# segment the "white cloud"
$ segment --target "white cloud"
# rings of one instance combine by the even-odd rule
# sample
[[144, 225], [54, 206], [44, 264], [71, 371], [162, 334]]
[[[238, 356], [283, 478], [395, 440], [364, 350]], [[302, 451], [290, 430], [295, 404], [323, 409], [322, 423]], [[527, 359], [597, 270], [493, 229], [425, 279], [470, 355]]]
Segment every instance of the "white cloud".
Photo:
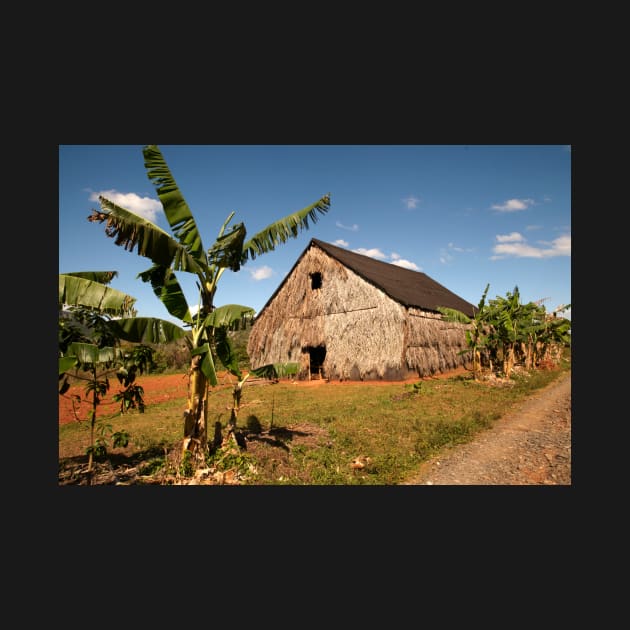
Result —
[[257, 281], [263, 280], [269, 278], [273, 275], [273, 270], [268, 266], [261, 266], [263, 267], [252, 269], [248, 269], [249, 272], [252, 278]]
[[409, 269], [416, 271], [421, 271], [421, 269], [414, 263], [405, 259], [397, 258], [391, 263], [404, 268]]
[[557, 253], [552, 255], [558, 255], [571, 256], [571, 235], [562, 235], [551, 242], [552, 250]]
[[[545, 247], [538, 247], [527, 244], [520, 234], [516, 233], [509, 235], [496, 235], [497, 243], [493, 248], [494, 255], [491, 256], [491, 260], [496, 260], [511, 256], [516, 257], [539, 258], [547, 258], [559, 256], [571, 256], [571, 235], [562, 235], [550, 242], [539, 242]], [[515, 235], [521, 238], [514, 238]]]
[[411, 261], [404, 259], [397, 253], [393, 252], [389, 255], [385, 254], [378, 248], [365, 249], [364, 247], [351, 250], [353, 252], [387, 262], [388, 259], [392, 261], [391, 264], [416, 271], [421, 271], [421, 268]]
[[346, 241], [342, 239], [338, 239], [334, 241], [333, 244], [342, 247], [348, 247], [349, 245], [350, 244]]
[[453, 257], [448, 251], [447, 249], [441, 247], [440, 252], [439, 261], [443, 264], [447, 264], [451, 262], [454, 258]]
[[452, 242], [448, 242], [448, 249], [458, 253], [462, 253], [471, 252], [474, 250], [470, 248], [468, 248], [468, 249], [457, 246], [455, 246]]
[[502, 212], [510, 212], [521, 211], [526, 209], [535, 203], [533, 199], [528, 198], [526, 199], [509, 199], [502, 204], [496, 204], [491, 206], [492, 209]]
[[381, 249], [375, 248], [367, 249], [363, 248], [353, 249], [352, 251], [359, 254], [371, 257], [377, 259], [384, 260], [389, 257], [380, 250]]
[[439, 261], [443, 264], [447, 264], [451, 263], [455, 259], [451, 252], [454, 252], [458, 254], [465, 253], [471, 253], [475, 251], [474, 248], [465, 248], [457, 246], [452, 242], [447, 243], [447, 248], [441, 248], [440, 251]]
[[359, 230], [359, 226], [356, 224], [351, 225], [353, 226], [347, 226], [338, 221], [337, 220], [336, 225], [336, 226], [342, 229], [343, 229], [355, 232]]
[[89, 197], [90, 201], [98, 201], [99, 196], [103, 196], [110, 201], [152, 222], [156, 222], [158, 213], [163, 212], [161, 201], [147, 197], [141, 197], [135, 193], [122, 193], [113, 189], [96, 192], [92, 192]]
[[506, 235], [496, 235], [496, 239], [498, 243], [513, 242], [521, 242], [525, 240], [521, 234], [517, 232], [513, 232]]
[[421, 199], [417, 198], [413, 196], [408, 197], [401, 200], [406, 204], [406, 208], [409, 209], [413, 209], [417, 207], [417, 204], [421, 202]]

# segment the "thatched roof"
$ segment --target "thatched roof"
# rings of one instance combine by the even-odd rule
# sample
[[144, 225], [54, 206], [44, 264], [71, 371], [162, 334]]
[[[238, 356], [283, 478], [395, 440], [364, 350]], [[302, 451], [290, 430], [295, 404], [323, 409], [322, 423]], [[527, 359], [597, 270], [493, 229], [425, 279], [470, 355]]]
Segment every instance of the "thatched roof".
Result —
[[[414, 307], [437, 312], [437, 307], [445, 307], [458, 310], [472, 317], [476, 309], [474, 305], [461, 298], [422, 272], [413, 271], [392, 264], [379, 261], [367, 256], [358, 254], [350, 251], [313, 238], [300, 256], [287, 276], [288, 277], [310, 247], [316, 246], [386, 294], [394, 300], [407, 307]], [[260, 311], [264, 310], [281, 288], [283, 282]]]

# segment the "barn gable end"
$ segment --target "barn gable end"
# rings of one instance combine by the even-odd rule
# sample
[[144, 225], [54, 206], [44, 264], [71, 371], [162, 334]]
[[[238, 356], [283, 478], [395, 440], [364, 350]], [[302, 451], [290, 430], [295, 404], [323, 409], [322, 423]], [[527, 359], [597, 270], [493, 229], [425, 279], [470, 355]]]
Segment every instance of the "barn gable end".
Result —
[[473, 307], [425, 275], [374, 260], [313, 239], [257, 317], [248, 340], [248, 351], [252, 369], [271, 363], [300, 363], [300, 378], [324, 377], [332, 379], [353, 380], [373, 379], [398, 380], [418, 375], [422, 376], [452, 369], [462, 365], [465, 359], [458, 353], [466, 348], [463, 325], [442, 322], [439, 313], [414, 302], [427, 301], [435, 306], [442, 305], [472, 313]]

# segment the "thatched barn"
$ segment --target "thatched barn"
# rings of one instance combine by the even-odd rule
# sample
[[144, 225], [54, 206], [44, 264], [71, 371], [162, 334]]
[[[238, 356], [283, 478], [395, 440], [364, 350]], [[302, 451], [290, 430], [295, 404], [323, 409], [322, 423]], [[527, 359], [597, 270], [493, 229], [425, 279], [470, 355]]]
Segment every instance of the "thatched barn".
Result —
[[464, 325], [444, 322], [436, 307], [450, 307], [473, 317], [475, 307], [424, 274], [379, 261], [313, 238], [282, 282], [255, 318], [247, 346], [251, 367], [255, 369], [268, 364], [299, 363], [299, 378], [326, 378], [334, 380], [358, 380], [371, 379], [398, 380], [448, 371], [469, 363], [470, 355], [459, 352], [467, 349]]

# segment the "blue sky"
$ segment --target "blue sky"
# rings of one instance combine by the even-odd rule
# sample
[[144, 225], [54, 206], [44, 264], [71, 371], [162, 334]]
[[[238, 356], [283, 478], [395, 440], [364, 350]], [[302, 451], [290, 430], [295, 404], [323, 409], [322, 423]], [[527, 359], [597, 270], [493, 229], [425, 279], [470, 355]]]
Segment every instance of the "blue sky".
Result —
[[[407, 268], [423, 272], [475, 306], [489, 282], [488, 299], [504, 295], [518, 285], [522, 302], [542, 300], [548, 312], [571, 302], [571, 148], [566, 145], [158, 145], [194, 216], [206, 249], [211, 247], [225, 218], [234, 210], [233, 223], [244, 222], [249, 237], [285, 215], [310, 205], [328, 192], [331, 196], [330, 210], [296, 238], [245, 264], [237, 274], [227, 270], [220, 279], [215, 305], [234, 303], [250, 306], [258, 312], [283, 280], [312, 237]], [[104, 224], [87, 222], [92, 208], [98, 208], [97, 194], [149, 219], [171, 234], [154, 187], [147, 177], [141, 145], [59, 145], [59, 273], [95, 270], [119, 271], [111, 286], [135, 297], [138, 315], [174, 320], [137, 274], [151, 267], [151, 261], [117, 246], [105, 235]], [[192, 274], [177, 274], [190, 306], [198, 303]]]

